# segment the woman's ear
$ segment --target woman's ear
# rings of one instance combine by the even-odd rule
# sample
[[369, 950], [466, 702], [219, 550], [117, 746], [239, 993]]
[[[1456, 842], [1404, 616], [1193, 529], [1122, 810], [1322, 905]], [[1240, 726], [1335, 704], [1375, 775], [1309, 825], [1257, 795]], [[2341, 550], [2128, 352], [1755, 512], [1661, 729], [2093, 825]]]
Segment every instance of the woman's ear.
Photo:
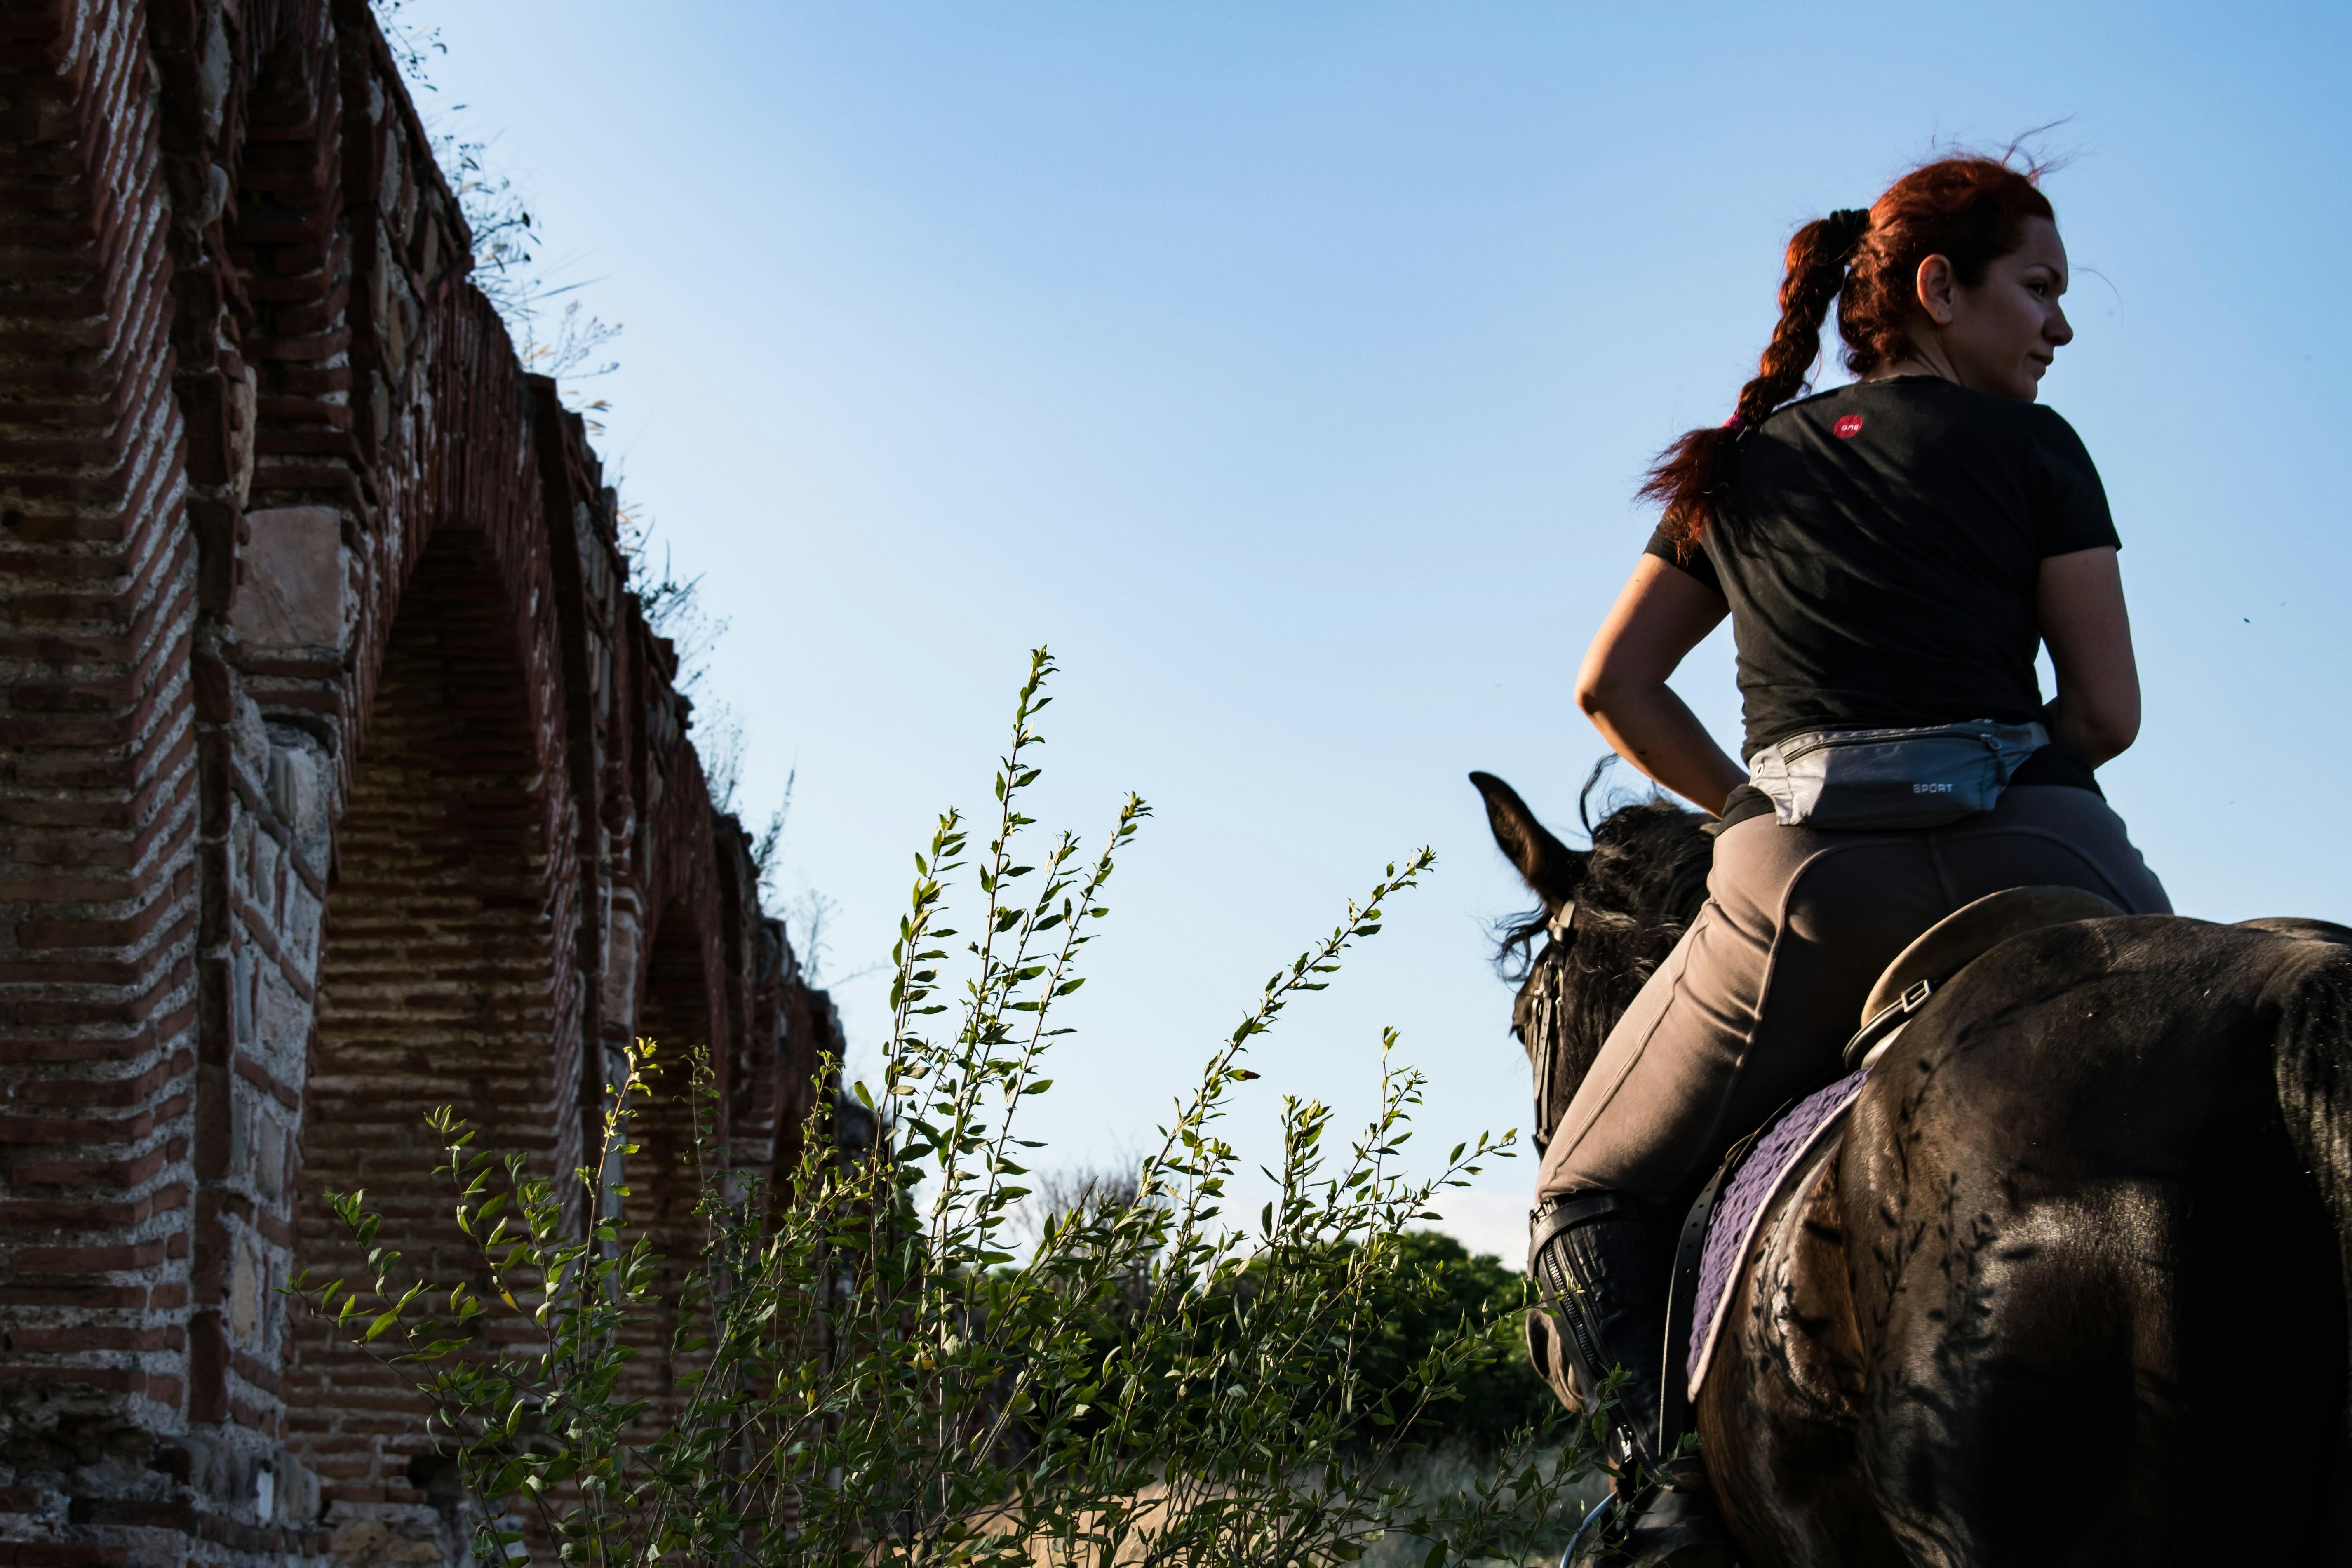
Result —
[[1916, 305], [1937, 326], [1948, 326], [1954, 319], [1955, 308], [1953, 297], [1956, 280], [1949, 258], [1942, 254], [1932, 254], [1920, 262], [1915, 279]]

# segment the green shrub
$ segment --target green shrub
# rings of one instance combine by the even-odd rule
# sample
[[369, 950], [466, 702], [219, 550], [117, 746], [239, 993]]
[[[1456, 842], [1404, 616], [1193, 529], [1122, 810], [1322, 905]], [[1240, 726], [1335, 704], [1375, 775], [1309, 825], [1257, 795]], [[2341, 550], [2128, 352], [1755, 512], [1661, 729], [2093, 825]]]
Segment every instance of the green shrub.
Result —
[[[1370, 1127], [1342, 1139], [1326, 1106], [1286, 1097], [1276, 1194], [1248, 1224], [1227, 1215], [1236, 1155], [1216, 1130], [1249, 1079], [1245, 1052], [1302, 994], [1319, 989], [1433, 861], [1426, 849], [1389, 870], [1328, 935], [1275, 973], [1139, 1167], [1133, 1199], [1049, 1216], [1023, 1257], [1013, 1237], [1036, 1142], [1014, 1135], [1019, 1108], [1049, 1089], [1055, 1001], [1075, 991], [1116, 859], [1149, 813], [1131, 796], [1091, 858], [1066, 833], [1034, 850], [1023, 802], [1051, 658], [1037, 652], [995, 780], [995, 821], [976, 854], [961, 815], [947, 813], [922, 855], [893, 955], [892, 1029], [876, 1087], [853, 1089], [882, 1132], [852, 1148], [813, 1137], [779, 1204], [713, 1146], [699, 1117], [704, 1250], [686, 1286], [670, 1360], [680, 1400], [656, 1410], [625, 1397], [630, 1325], [652, 1315], [658, 1261], [647, 1243], [624, 1244], [622, 1165], [646, 1091], [646, 1044], [605, 1110], [605, 1150], [576, 1176], [593, 1228], [569, 1232], [561, 1194], [515, 1155], [476, 1152], [471, 1129], [446, 1107], [435, 1116], [460, 1224], [480, 1247], [490, 1286], [408, 1284], [359, 1193], [331, 1199], [369, 1252], [373, 1287], [296, 1282], [317, 1312], [410, 1373], [482, 1519], [476, 1552], [520, 1558], [545, 1545], [574, 1563], [1310, 1563], [1352, 1562], [1381, 1539], [1412, 1537], [1426, 1568], [1452, 1555], [1522, 1557], [1573, 1528], [1565, 1510], [1596, 1461], [1596, 1436], [1513, 1380], [1518, 1282], [1409, 1225], [1513, 1140], [1479, 1138], [1418, 1179], [1401, 1168], [1423, 1078], [1383, 1058], [1381, 1108]], [[1434, 1490], [1399, 1479], [1433, 1436], [1474, 1435], [1509, 1458]], [[952, 948], [945, 890], [959, 872], [977, 885], [977, 915]], [[478, 1335], [486, 1314], [518, 1316], [524, 1334]]]
[[1369, 1344], [1362, 1364], [1372, 1386], [1407, 1387], [1411, 1367], [1431, 1350], [1465, 1333], [1477, 1335], [1477, 1353], [1465, 1359], [1453, 1380], [1455, 1397], [1423, 1407], [1409, 1435], [1430, 1447], [1450, 1443], [1474, 1455], [1506, 1453], [1517, 1434], [1545, 1423], [1558, 1407], [1554, 1396], [1528, 1363], [1521, 1326], [1522, 1313], [1532, 1302], [1524, 1279], [1490, 1256], [1474, 1256], [1458, 1241], [1443, 1234], [1416, 1230], [1399, 1237], [1400, 1272], [1409, 1283], [1393, 1291], [1380, 1316], [1381, 1327]]

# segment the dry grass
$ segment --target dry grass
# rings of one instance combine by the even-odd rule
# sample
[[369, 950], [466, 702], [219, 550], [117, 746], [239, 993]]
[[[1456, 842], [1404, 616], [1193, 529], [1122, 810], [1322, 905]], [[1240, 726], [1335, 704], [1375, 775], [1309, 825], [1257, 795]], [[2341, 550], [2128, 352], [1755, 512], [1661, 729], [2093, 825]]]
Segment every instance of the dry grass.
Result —
[[[1027, 1560], [1037, 1568], [1141, 1568], [1155, 1561], [1155, 1549], [1167, 1530], [1170, 1507], [1188, 1507], [1189, 1488], [1172, 1500], [1166, 1486], [1156, 1482], [1135, 1495], [1130, 1535], [1109, 1563], [1098, 1563], [1082, 1553], [1076, 1559], [1062, 1554], [1057, 1542], [1038, 1534], [1027, 1541]], [[1408, 1457], [1395, 1467], [1394, 1475], [1418, 1500], [1433, 1506], [1469, 1489], [1480, 1480], [1526, 1463], [1524, 1456], [1507, 1464], [1499, 1459], [1453, 1445]], [[1524, 1568], [1549, 1568], [1579, 1520], [1607, 1490], [1608, 1478], [1596, 1474], [1573, 1487], [1565, 1522], [1556, 1521], [1558, 1539], [1516, 1561], [1522, 1563]], [[1370, 1545], [1361, 1561], [1362, 1568], [1421, 1568], [1433, 1542], [1404, 1532], [1394, 1532]], [[1005, 1510], [979, 1521], [991, 1533], [1022, 1535], [1027, 1531], [1024, 1520]]]
[[[1504, 1459], [1451, 1444], [1405, 1458], [1397, 1468], [1401, 1481], [1420, 1500], [1429, 1504], [1468, 1490], [1477, 1482], [1526, 1463], [1526, 1455]], [[1607, 1476], [1597, 1472], [1571, 1487], [1567, 1518], [1546, 1550], [1534, 1551], [1523, 1560], [1529, 1568], [1550, 1568], [1585, 1511], [1600, 1500], [1611, 1484]], [[1420, 1568], [1433, 1542], [1399, 1531], [1374, 1544], [1362, 1561], [1361, 1568]]]

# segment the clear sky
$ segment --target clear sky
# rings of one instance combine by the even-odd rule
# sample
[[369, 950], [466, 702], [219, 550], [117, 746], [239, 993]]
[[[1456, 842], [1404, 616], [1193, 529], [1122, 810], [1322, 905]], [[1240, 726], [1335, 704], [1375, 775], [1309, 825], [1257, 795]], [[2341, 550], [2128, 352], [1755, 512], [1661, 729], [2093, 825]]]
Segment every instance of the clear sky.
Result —
[[[1264, 1156], [1282, 1091], [1369, 1108], [1383, 1022], [1432, 1075], [1423, 1142], [1527, 1123], [1528, 1078], [1488, 958], [1488, 921], [1523, 903], [1464, 773], [1496, 771], [1559, 826], [1601, 744], [1570, 701], [1573, 665], [1651, 526], [1628, 498], [1648, 458], [1685, 426], [1721, 419], [1770, 328], [1781, 245], [1798, 222], [1871, 197], [1916, 160], [2060, 121], [2037, 145], [2073, 161], [2047, 182], [2075, 266], [2074, 343], [2043, 385], [2100, 462], [2118, 521], [2147, 695], [2142, 739], [2102, 780], [2183, 912], [2225, 920], [2289, 912], [2352, 921], [2338, 785], [2352, 769], [2341, 689], [2352, 658], [2346, 456], [2351, 12], [2321, 5], [1854, 7], [1848, 5], [760, 4], [411, 0], [404, 16], [443, 31], [427, 108], [481, 137], [529, 191], [551, 258], [598, 315], [625, 323], [604, 451], [728, 630], [704, 686], [741, 719], [746, 819], [763, 819], [798, 768], [784, 881], [837, 900], [829, 968], [845, 975], [884, 959], [918, 847], [942, 805], [979, 806], [1027, 648], [1048, 642], [1063, 662], [1039, 816], [1097, 836], [1129, 787], [1159, 811], [1121, 871], [1074, 1040], [1032, 1132], [1074, 1161], [1139, 1142], [1262, 984], [1390, 859], [1430, 843], [1440, 867], [1330, 991], [1294, 1009], [1261, 1049], [1236, 1141]], [[1454, 1210], [1455, 1229], [1517, 1263], [1531, 1163], [1496, 1165]], [[1727, 638], [1714, 639], [1676, 683], [1721, 739], [1738, 734]], [[884, 1016], [881, 976], [836, 987], [858, 1059], [869, 1061]]]

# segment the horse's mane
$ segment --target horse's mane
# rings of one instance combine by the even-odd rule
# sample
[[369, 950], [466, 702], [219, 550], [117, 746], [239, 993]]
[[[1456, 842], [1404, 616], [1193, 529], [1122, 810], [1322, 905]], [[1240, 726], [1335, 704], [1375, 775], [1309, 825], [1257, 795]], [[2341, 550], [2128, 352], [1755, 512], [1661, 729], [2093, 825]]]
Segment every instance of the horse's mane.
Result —
[[[1657, 795], [1622, 804], [1602, 796], [1607, 813], [1595, 822], [1591, 812], [1610, 760], [1605, 758], [1588, 779], [1580, 795], [1580, 816], [1591, 847], [1575, 855], [1580, 866], [1570, 894], [1576, 906], [1566, 942], [1550, 941], [1537, 953], [1533, 942], [1549, 928], [1550, 915], [1541, 908], [1507, 921], [1500, 934], [1497, 963], [1507, 974], [1533, 981], [1521, 989], [1513, 1023], [1533, 1055], [1551, 1058], [1557, 1093], [1580, 1079], [1611, 1026], [1688, 927], [1704, 901], [1713, 840], [1703, 831], [1708, 818]], [[1538, 1053], [1535, 1031], [1559, 1030], [1552, 1051]]]

